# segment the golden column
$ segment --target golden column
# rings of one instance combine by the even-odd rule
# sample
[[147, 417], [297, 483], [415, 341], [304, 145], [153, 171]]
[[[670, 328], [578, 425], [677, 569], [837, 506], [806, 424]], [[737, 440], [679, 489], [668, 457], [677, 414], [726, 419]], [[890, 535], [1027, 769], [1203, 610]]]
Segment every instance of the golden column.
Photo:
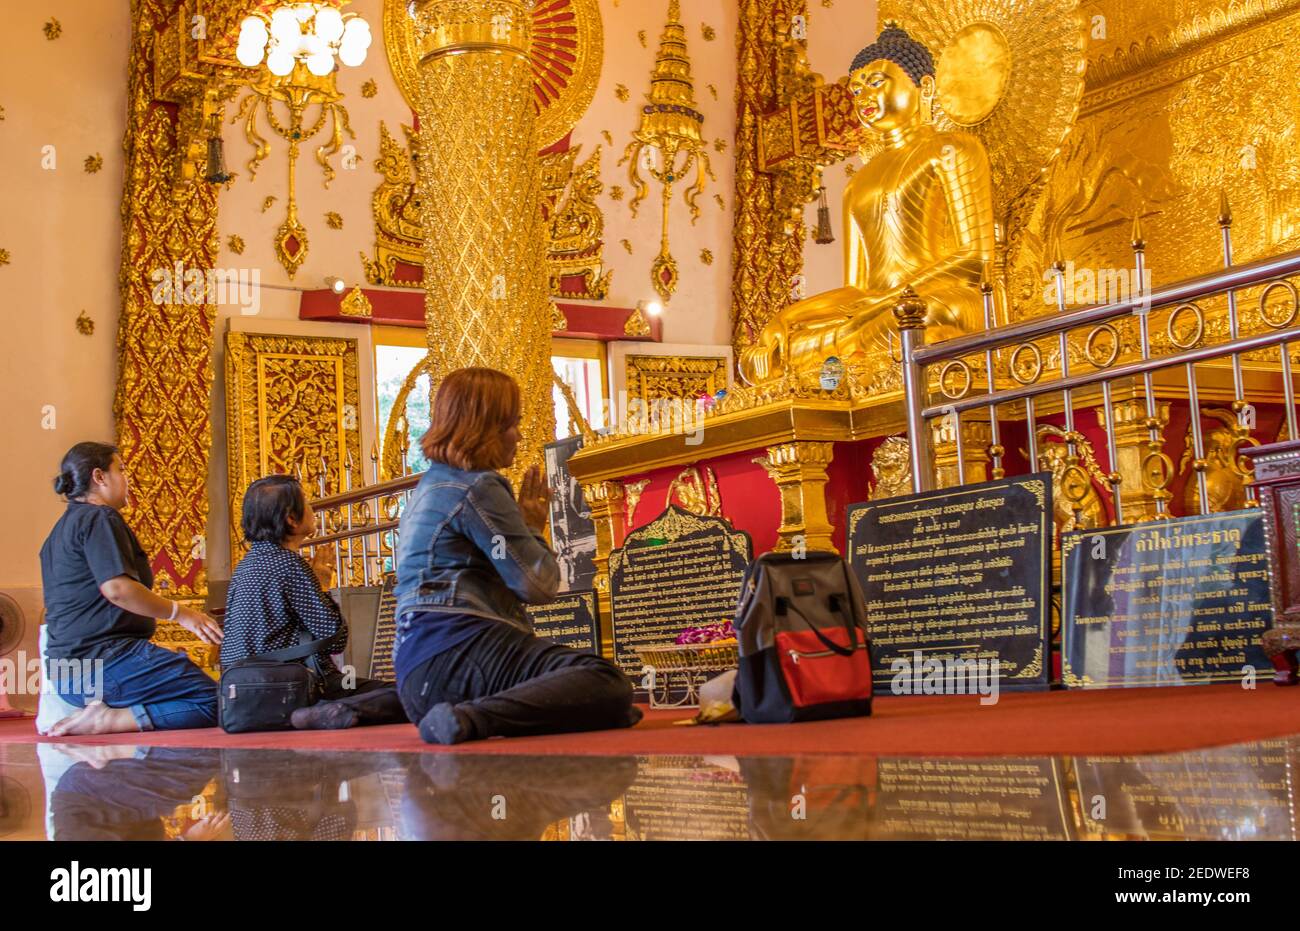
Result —
[[435, 385], [446, 373], [467, 366], [487, 366], [510, 374], [519, 382], [524, 400], [516, 476], [529, 464], [542, 464], [542, 446], [554, 438], [550, 356], [551, 319], [545, 265], [546, 238], [542, 222], [533, 75], [529, 57], [532, 18], [524, 0], [417, 0], [411, 7], [420, 41], [419, 98], [420, 139], [417, 156], [417, 186], [424, 232], [426, 325]]

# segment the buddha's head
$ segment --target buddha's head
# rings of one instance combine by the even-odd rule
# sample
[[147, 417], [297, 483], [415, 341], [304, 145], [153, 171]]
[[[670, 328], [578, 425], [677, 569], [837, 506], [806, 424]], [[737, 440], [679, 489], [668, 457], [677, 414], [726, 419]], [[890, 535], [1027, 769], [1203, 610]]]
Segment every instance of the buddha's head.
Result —
[[859, 52], [852, 62], [848, 83], [858, 118], [868, 128], [883, 133], [917, 124], [923, 121], [922, 97], [932, 98], [934, 93], [935, 69], [932, 56], [926, 47], [909, 36], [906, 31], [892, 24], [888, 24], [876, 41]]

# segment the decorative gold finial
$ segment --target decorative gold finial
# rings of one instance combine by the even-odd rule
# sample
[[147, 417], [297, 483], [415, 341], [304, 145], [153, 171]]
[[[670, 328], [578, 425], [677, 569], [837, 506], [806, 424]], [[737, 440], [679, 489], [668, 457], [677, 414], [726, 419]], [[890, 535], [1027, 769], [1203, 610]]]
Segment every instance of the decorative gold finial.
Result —
[[926, 325], [927, 305], [909, 285], [903, 291], [893, 309], [894, 314], [900, 330], [924, 329]]
[[652, 332], [647, 316], [642, 306], [639, 303], [637, 307], [625, 322], [624, 331], [625, 335], [633, 337], [649, 337]]
[[339, 312], [345, 316], [368, 318], [372, 318], [373, 310], [371, 302], [357, 285], [341, 303]]
[[1222, 227], [1229, 227], [1232, 223], [1232, 215], [1225, 188], [1220, 190], [1218, 223]]
[[1144, 249], [1145, 243], [1141, 221], [1141, 210], [1134, 214], [1131, 239], [1132, 248], [1136, 251], [1140, 251]]

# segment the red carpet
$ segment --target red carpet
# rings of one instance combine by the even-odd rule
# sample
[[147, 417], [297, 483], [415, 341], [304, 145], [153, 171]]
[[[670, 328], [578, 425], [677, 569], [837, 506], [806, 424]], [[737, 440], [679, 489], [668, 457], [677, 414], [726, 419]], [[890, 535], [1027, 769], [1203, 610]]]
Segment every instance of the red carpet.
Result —
[[[1004, 693], [996, 706], [981, 706], [975, 696], [884, 697], [877, 699], [873, 717], [788, 725], [675, 726], [673, 722], [690, 717], [691, 711], [653, 711], [635, 729], [480, 741], [447, 749], [422, 743], [412, 725], [397, 725], [341, 731], [227, 735], [217, 729], [63, 738], [68, 743], [284, 749], [603, 755], [787, 755], [796, 754], [961, 755], [1124, 755], [1178, 751], [1300, 734], [1300, 687], [1288, 690], [1266, 683], [1251, 692], [1232, 685], [1036, 693]], [[41, 742], [30, 719], [0, 722], [0, 744]]]

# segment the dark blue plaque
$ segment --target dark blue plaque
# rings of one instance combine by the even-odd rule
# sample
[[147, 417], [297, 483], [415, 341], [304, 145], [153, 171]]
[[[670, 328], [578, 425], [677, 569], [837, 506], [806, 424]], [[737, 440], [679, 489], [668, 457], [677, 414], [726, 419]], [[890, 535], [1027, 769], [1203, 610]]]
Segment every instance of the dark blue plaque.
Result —
[[525, 606], [537, 636], [574, 649], [600, 655], [599, 610], [594, 590], [589, 589], [584, 591], [572, 591], [559, 594], [552, 604]]
[[966, 759], [958, 757], [880, 757], [877, 762], [877, 784], [867, 837], [874, 840], [995, 840], [999, 841], [1068, 840], [1072, 838], [1073, 821], [1062, 760], [1049, 757], [998, 757]]
[[742, 579], [750, 563], [752, 544], [748, 534], [735, 528], [723, 517], [697, 515], [672, 504], [651, 523], [628, 534], [622, 547], [612, 551], [609, 562], [614, 659], [627, 674], [641, 684], [638, 695], [647, 695], [648, 684], [642, 677], [643, 664], [636, 647], [672, 644], [684, 629], [733, 620]]
[[1290, 782], [1296, 755], [1290, 740], [1274, 740], [1165, 755], [1130, 757], [1073, 757], [1082, 827], [1086, 837], [1100, 835], [1147, 839], [1248, 840], [1292, 840], [1294, 827]]
[[1062, 536], [1063, 636], [1063, 677], [1068, 688], [1091, 688], [1183, 685], [1242, 680], [1246, 666], [1267, 678], [1272, 668], [1258, 641], [1273, 621], [1261, 514], [1255, 509], [1070, 533]]
[[1050, 588], [1048, 579], [1053, 528], [1050, 472], [851, 505], [847, 509], [847, 557], [865, 595], [876, 693], [944, 694], [973, 692], [972, 681], [1009, 690], [1042, 689], [1049, 685]]

